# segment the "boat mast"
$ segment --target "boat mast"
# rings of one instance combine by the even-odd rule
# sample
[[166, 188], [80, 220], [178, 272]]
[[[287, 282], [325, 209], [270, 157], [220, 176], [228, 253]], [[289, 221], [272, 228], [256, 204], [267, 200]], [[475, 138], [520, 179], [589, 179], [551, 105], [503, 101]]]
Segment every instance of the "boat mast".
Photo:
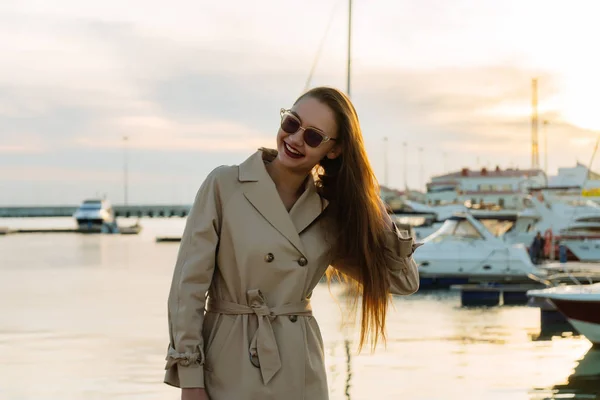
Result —
[[348, 33], [347, 64], [347, 94], [349, 98], [351, 95], [351, 45], [352, 23], [352, 0], [349, 0], [348, 19]]

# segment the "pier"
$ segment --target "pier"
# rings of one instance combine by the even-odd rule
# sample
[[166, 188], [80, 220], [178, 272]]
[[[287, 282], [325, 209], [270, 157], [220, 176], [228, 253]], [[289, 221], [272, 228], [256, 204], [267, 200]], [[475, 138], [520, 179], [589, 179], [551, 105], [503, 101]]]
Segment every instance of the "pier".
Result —
[[0, 226], [0, 236], [16, 234], [38, 234], [42, 233], [49, 234], [69, 233], [84, 234], [107, 233], [127, 235], [135, 235], [140, 233], [142, 229], [141, 225], [136, 224], [131, 226], [117, 226], [112, 232], [106, 227], [80, 228], [26, 228], [13, 229]]
[[[116, 217], [133, 217], [166, 218], [177, 217], [186, 218], [192, 206], [190, 205], [113, 205]], [[0, 207], [0, 218], [29, 218], [52, 217], [71, 217], [80, 205], [65, 205], [63, 206], [24, 206]]]
[[545, 286], [539, 283], [525, 284], [502, 284], [495, 283], [491, 284], [473, 284], [455, 285], [451, 286], [451, 290], [459, 290], [461, 294], [461, 306], [486, 306], [488, 307], [502, 305], [524, 305], [528, 303], [528, 298], [526, 294], [528, 290], [545, 288]]

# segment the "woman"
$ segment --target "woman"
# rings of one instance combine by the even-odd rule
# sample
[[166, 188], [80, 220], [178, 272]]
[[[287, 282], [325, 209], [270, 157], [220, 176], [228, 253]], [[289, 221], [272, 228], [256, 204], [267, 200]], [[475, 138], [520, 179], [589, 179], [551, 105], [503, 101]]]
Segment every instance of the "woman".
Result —
[[211, 172], [200, 188], [187, 221], [178, 256], [168, 302], [170, 342], [167, 358], [165, 383], [182, 388], [182, 400], [304, 399], [319, 400], [328, 398], [322, 339], [317, 323], [311, 314], [310, 296], [323, 274], [338, 273], [356, 283], [355, 299], [362, 298], [361, 347], [370, 337], [373, 347], [380, 337], [385, 339], [385, 320], [390, 293], [411, 294], [418, 290], [418, 270], [412, 258], [413, 240], [396, 229], [380, 199], [374, 175], [367, 158], [356, 111], [348, 98], [338, 90], [322, 87], [304, 93], [290, 110], [282, 110], [276, 150], [261, 149], [238, 166], [221, 166]]

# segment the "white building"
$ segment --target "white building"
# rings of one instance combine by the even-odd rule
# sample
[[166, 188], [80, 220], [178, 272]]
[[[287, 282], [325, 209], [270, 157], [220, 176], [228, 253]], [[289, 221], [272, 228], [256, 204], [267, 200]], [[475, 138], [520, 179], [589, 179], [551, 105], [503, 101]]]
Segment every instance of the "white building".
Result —
[[549, 177], [548, 186], [541, 191], [545, 196], [549, 196], [569, 202], [579, 202], [583, 200], [591, 200], [600, 203], [600, 174], [593, 172], [581, 163], [577, 163], [575, 167], [567, 167], [559, 168], [557, 175]]
[[427, 185], [426, 202], [431, 205], [438, 205], [455, 203], [462, 204], [492, 204], [507, 208], [519, 208], [521, 203], [520, 199], [532, 189], [547, 186], [547, 177], [542, 170], [534, 169], [530, 170], [510, 169], [502, 170], [498, 167], [493, 170], [488, 170], [484, 167], [480, 170], [471, 170], [465, 167], [460, 171], [440, 176], [433, 177]]

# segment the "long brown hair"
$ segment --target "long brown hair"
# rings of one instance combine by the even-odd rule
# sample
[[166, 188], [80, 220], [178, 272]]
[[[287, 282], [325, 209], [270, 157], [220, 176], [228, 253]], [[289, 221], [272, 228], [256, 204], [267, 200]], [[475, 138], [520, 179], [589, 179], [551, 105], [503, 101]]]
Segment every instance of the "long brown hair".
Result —
[[[386, 227], [379, 194], [379, 186], [367, 156], [357, 113], [349, 98], [339, 90], [327, 87], [317, 87], [303, 94], [296, 102], [306, 97], [311, 97], [325, 104], [334, 112], [338, 131], [337, 143], [342, 149], [341, 155], [334, 159], [324, 158], [317, 167], [317, 184], [322, 195], [330, 202], [325, 215], [332, 223], [335, 230], [336, 239], [333, 245], [333, 258], [337, 264], [352, 263], [351, 267], [358, 268], [358, 282], [355, 281], [353, 296], [355, 307], [359, 297], [362, 295], [361, 329], [359, 347], [360, 351], [369, 336], [373, 350], [380, 336], [385, 341], [385, 321], [388, 303], [390, 282], [386, 267], [385, 231]], [[340, 272], [329, 268], [327, 274], [329, 280]]]

